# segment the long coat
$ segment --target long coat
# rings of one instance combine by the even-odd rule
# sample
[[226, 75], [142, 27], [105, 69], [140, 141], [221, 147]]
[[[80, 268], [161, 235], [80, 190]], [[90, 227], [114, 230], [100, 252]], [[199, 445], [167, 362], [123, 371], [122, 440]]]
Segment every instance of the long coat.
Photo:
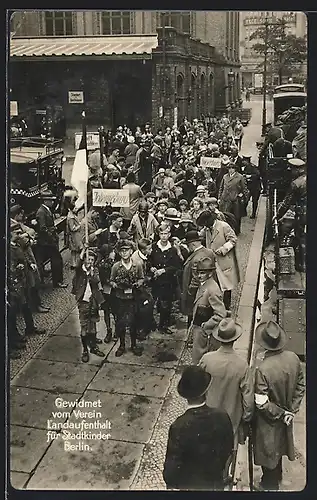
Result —
[[[248, 196], [248, 191], [245, 179], [241, 173], [235, 172], [234, 175], [230, 176], [229, 173], [225, 174], [222, 179], [219, 190], [218, 197], [220, 201], [219, 206], [220, 211], [225, 212], [230, 212], [234, 214], [237, 219], [241, 219], [242, 211], [241, 207], [243, 207]], [[241, 201], [239, 195], [239, 194], [243, 195]]]
[[190, 408], [173, 422], [169, 430], [168, 441], [163, 473], [164, 480], [168, 488], [189, 490], [202, 489], [214, 490], [223, 489], [223, 475], [226, 463], [233, 450], [233, 435], [231, 422], [226, 412], [216, 408], [209, 408], [205, 405], [200, 407]]
[[262, 406], [256, 406], [253, 435], [254, 441], [254, 463], [271, 469], [276, 467], [280, 459], [283, 455], [287, 455], [290, 460], [295, 460], [295, 456], [293, 430], [293, 424], [287, 426], [283, 422], [284, 409], [294, 413], [298, 411], [305, 392], [305, 383], [303, 370], [298, 356], [294, 353], [290, 351], [269, 351], [256, 370], [255, 391], [255, 396], [257, 401], [257, 395], [268, 396], [268, 401]]
[[196, 270], [198, 262], [207, 257], [212, 259], [214, 262], [215, 256], [213, 251], [204, 247], [200, 247], [197, 251], [192, 252], [187, 259], [184, 264], [182, 279], [182, 289], [181, 302], [182, 310], [183, 314], [188, 315], [192, 314], [195, 297], [197, 291], [199, 287], [199, 282], [196, 275]]
[[227, 412], [231, 420], [236, 441], [237, 442], [239, 428], [242, 421], [246, 422], [250, 422], [254, 409], [254, 389], [252, 373], [249, 369], [246, 361], [238, 355], [234, 349], [221, 346], [217, 351], [206, 353], [200, 360], [200, 366], [213, 377], [213, 381], [207, 392], [207, 396], [206, 401], [208, 406], [221, 408]]
[[216, 255], [216, 269], [218, 280], [223, 291], [234, 289], [238, 284], [240, 280], [240, 275], [238, 263], [235, 250], [235, 246], [237, 241], [237, 237], [230, 225], [223, 221], [217, 219], [214, 224], [212, 230], [206, 228], [205, 232], [206, 242], [206, 247], [214, 251], [215, 251], [221, 248], [223, 253], [222, 255]]
[[191, 332], [193, 336], [192, 361], [195, 364], [199, 363], [203, 355], [213, 348], [219, 347], [217, 341], [213, 339], [212, 334], [218, 326], [221, 320], [226, 317], [226, 309], [223, 302], [223, 295], [218, 285], [212, 277], [199, 287], [199, 288], [196, 294], [193, 310], [193, 319]]

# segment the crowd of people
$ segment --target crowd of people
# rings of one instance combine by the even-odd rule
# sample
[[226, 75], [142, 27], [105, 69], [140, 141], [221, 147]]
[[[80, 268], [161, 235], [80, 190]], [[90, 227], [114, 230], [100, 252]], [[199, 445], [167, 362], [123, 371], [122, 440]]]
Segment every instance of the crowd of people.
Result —
[[[193, 318], [193, 309], [199, 282], [196, 267], [199, 261], [195, 255], [211, 259], [206, 268], [211, 266], [214, 288], [205, 299], [206, 305], [195, 305], [199, 317], [208, 317], [211, 322], [221, 320], [230, 308], [231, 292], [239, 282], [239, 269], [235, 249], [241, 223], [251, 196], [253, 201], [251, 217], [255, 215], [262, 184], [257, 167], [251, 163], [251, 155], [239, 156], [243, 128], [238, 119], [233, 121], [225, 115], [205, 122], [194, 119], [191, 124], [186, 118], [181, 125], [153, 133], [150, 124], [132, 134], [128, 127], [119, 127], [113, 137], [106, 155], [97, 150], [89, 155], [88, 212], [81, 220], [76, 205], [76, 191], [65, 191], [63, 210], [67, 213], [66, 240], [70, 253], [70, 263], [74, 273], [73, 288], [79, 307], [84, 361], [89, 359], [89, 351], [102, 356], [96, 336], [96, 323], [99, 319], [99, 308], [104, 309], [105, 329], [105, 342], [120, 338], [117, 356], [124, 354], [126, 329], [130, 331], [132, 352], [137, 355], [142, 354], [142, 346], [136, 343], [157, 327], [164, 333], [171, 334], [170, 326], [173, 322], [172, 309], [177, 306], [188, 315], [188, 325], [192, 330], [194, 360], [204, 348], [204, 334], [197, 334], [197, 318]], [[25, 347], [25, 336], [20, 334], [16, 325], [18, 314], [22, 312], [26, 326], [26, 334], [44, 334], [35, 327], [32, 312], [49, 312], [40, 297], [40, 285], [43, 280], [42, 262], [50, 261], [53, 287], [67, 287], [63, 280], [63, 262], [59, 249], [59, 236], [54, 225], [54, 209], [57, 198], [49, 191], [41, 193], [41, 205], [36, 214], [36, 227], [29, 227], [25, 224], [23, 209], [18, 205], [11, 207], [11, 265], [10, 280], [12, 328], [10, 335], [10, 353], [12, 357], [20, 357], [19, 349]], [[92, 190], [97, 187], [110, 188], [123, 188], [129, 190], [129, 206], [116, 209], [110, 206], [99, 208], [92, 206]], [[206, 168], [200, 165], [202, 156], [219, 158], [219, 168]], [[155, 307], [159, 315], [159, 325], [155, 324], [153, 311]], [[115, 320], [115, 329], [111, 327], [111, 314]], [[216, 303], [208, 309], [208, 301]], [[142, 322], [138, 321], [142, 313]]]
[[[185, 370], [178, 387], [179, 394], [188, 400], [189, 410], [173, 424], [170, 430], [163, 476], [168, 487], [174, 489], [224, 489], [224, 473], [228, 461], [246, 435], [245, 426], [255, 423], [255, 462], [263, 467], [262, 485], [264, 489], [278, 489], [282, 474], [281, 457], [285, 454], [293, 458], [289, 429], [304, 393], [303, 376], [297, 356], [284, 351], [285, 332], [274, 322], [258, 326], [257, 335], [260, 345], [269, 353], [258, 369], [255, 382], [246, 362], [239, 357], [232, 347], [243, 331], [231, 316], [231, 294], [241, 281], [236, 249], [242, 218], [247, 216], [247, 207], [252, 198], [251, 218], [255, 218], [263, 181], [257, 166], [251, 162], [251, 155], [240, 155], [243, 128], [239, 120], [232, 121], [225, 114], [208, 122], [184, 120], [180, 127], [169, 127], [154, 134], [149, 123], [132, 133], [127, 127], [119, 127], [102, 154], [98, 149], [89, 156], [88, 211], [81, 219], [77, 206], [78, 192], [70, 189], [65, 192], [63, 208], [66, 214], [66, 238], [73, 273], [71, 290], [78, 304], [83, 363], [89, 362], [90, 354], [103, 358], [102, 344], [119, 341], [114, 354], [119, 358], [127, 352], [126, 335], [130, 335], [130, 350], [136, 356], [142, 356], [145, 341], [153, 331], [159, 330], [166, 338], [173, 336], [177, 312], [187, 316], [188, 343], [192, 351], [192, 366]], [[11, 207], [10, 212], [9, 339], [10, 357], [19, 358], [28, 336], [45, 334], [34, 325], [33, 312], [46, 313], [50, 309], [41, 301], [42, 262], [50, 260], [53, 287], [67, 288], [63, 278], [63, 262], [59, 248], [59, 237], [54, 224], [54, 208], [57, 198], [49, 191], [41, 193], [41, 205], [37, 212], [35, 229], [25, 224], [23, 209], [18, 205]], [[125, 189], [129, 191], [129, 207], [93, 207], [93, 188]], [[219, 165], [211, 168], [203, 166], [202, 157], [219, 158]], [[103, 338], [98, 338], [96, 328], [102, 310], [104, 319]], [[17, 321], [19, 312], [24, 315], [25, 336], [18, 330]], [[199, 438], [199, 446], [191, 437]]]

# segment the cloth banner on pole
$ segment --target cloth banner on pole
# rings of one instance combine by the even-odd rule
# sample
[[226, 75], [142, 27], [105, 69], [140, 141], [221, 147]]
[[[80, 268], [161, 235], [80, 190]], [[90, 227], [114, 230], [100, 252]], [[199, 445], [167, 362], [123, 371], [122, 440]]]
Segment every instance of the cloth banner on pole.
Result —
[[84, 122], [84, 114], [83, 117], [83, 131], [81, 141], [74, 160], [72, 172], [71, 177], [71, 185], [77, 190], [78, 194], [78, 199], [75, 208], [80, 208], [86, 203], [87, 199], [87, 186], [89, 173], [87, 157], [87, 147], [86, 126]]

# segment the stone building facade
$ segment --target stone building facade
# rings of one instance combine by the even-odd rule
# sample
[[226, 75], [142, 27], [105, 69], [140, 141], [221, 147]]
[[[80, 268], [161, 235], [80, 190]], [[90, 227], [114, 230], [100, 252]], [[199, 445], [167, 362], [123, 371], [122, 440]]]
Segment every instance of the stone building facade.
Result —
[[83, 105], [68, 102], [68, 92], [81, 90], [84, 94], [87, 120], [91, 127], [104, 126], [110, 129], [126, 122], [131, 128], [150, 120], [155, 127], [168, 123], [172, 125], [176, 117], [179, 121], [185, 116], [191, 118], [222, 111], [239, 104], [240, 89], [239, 34], [239, 12], [196, 11], [166, 12], [163, 18], [160, 11], [28, 11], [14, 13], [11, 22], [12, 38], [11, 42], [9, 75], [12, 98], [18, 101], [20, 110], [33, 108], [42, 109], [48, 106], [61, 109], [64, 116], [68, 135], [78, 128]]

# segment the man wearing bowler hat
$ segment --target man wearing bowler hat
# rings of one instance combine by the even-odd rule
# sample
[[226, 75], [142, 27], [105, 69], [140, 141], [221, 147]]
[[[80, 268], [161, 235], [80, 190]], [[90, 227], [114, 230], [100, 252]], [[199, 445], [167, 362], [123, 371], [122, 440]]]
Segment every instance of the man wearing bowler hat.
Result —
[[207, 407], [205, 398], [206, 392], [213, 382], [209, 374], [197, 366], [187, 366], [183, 372], [177, 388], [179, 395], [187, 400], [189, 406], [185, 413], [176, 419], [172, 424], [169, 430], [168, 441], [163, 473], [164, 480], [168, 489], [191, 490], [224, 490], [224, 471], [233, 451], [233, 433], [230, 419], [225, 411], [215, 407]]
[[211, 336], [212, 332], [216, 329], [222, 319], [226, 317], [227, 312], [223, 300], [223, 295], [213, 276], [215, 272], [215, 260], [205, 257], [197, 263], [197, 275], [200, 285], [197, 291], [194, 302], [193, 311], [192, 329], [193, 339], [192, 357], [193, 363], [198, 364], [204, 354], [208, 352], [212, 347]]
[[254, 401], [253, 380], [247, 362], [237, 354], [233, 347], [234, 343], [242, 334], [242, 328], [230, 316], [225, 318], [219, 323], [218, 328], [214, 328], [212, 334], [214, 339], [220, 343], [220, 347], [217, 351], [206, 353], [201, 359], [199, 364], [205, 371], [209, 373], [214, 380], [214, 382], [207, 391], [206, 400], [207, 405], [219, 407], [226, 411], [231, 419], [234, 435], [234, 448], [237, 449], [239, 441], [241, 444], [245, 439], [245, 427], [251, 420], [254, 408]]
[[63, 261], [59, 249], [59, 238], [55, 226], [52, 210], [55, 204], [56, 198], [51, 191], [47, 190], [41, 193], [41, 197], [42, 203], [36, 214], [36, 218], [38, 226], [38, 240], [39, 252], [44, 261], [47, 257], [51, 263], [51, 268], [53, 287], [56, 288], [64, 288], [68, 285], [63, 282]]
[[261, 322], [257, 327], [255, 333], [256, 342], [265, 352], [264, 358], [257, 367], [255, 379], [255, 403], [256, 407], [253, 432], [254, 464], [262, 466], [262, 478], [259, 486], [259, 490], [279, 490], [279, 484], [282, 480], [282, 456], [286, 455], [290, 461], [295, 460], [295, 453], [293, 431], [293, 418], [298, 411], [305, 392], [305, 382], [303, 370], [298, 356], [293, 352], [284, 350], [287, 340], [284, 330], [274, 321]]
[[181, 305], [183, 314], [188, 315], [188, 324], [188, 329], [192, 321], [192, 315], [195, 297], [200, 284], [197, 275], [197, 263], [207, 256], [215, 262], [215, 256], [213, 251], [204, 247], [196, 230], [191, 230], [186, 233], [185, 237], [185, 241], [190, 253], [184, 264], [182, 279], [182, 296]]

